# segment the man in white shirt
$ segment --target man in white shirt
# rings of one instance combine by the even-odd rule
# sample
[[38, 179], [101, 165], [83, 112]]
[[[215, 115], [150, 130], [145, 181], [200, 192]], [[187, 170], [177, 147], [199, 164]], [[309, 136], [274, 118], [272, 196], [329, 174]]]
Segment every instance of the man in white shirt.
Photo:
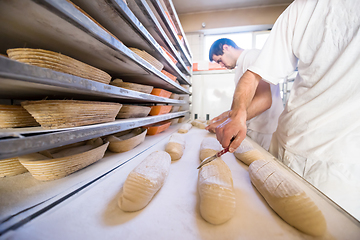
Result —
[[260, 80], [264, 79], [270, 83], [276, 84], [298, 67], [298, 73], [293, 86], [286, 106], [279, 119], [278, 129], [275, 133], [269, 150], [284, 163], [315, 186], [360, 220], [360, 80], [360, 1], [348, 0], [295, 0], [281, 15], [276, 22], [266, 43], [257, 59], [242, 76], [235, 91], [232, 108], [228, 118], [217, 124], [216, 129], [217, 138], [224, 147], [229, 146], [231, 137], [237, 136], [230, 146], [232, 152], [237, 148], [245, 137], [246, 131], [246, 112]]
[[[258, 86], [254, 97], [248, 110], [247, 121], [246, 123], [247, 127], [247, 135], [260, 145], [268, 151], [272, 136], [277, 127], [278, 118], [283, 110], [282, 98], [281, 100], [279, 85], [273, 85], [261, 80]], [[236, 85], [243, 74], [251, 64], [255, 62], [260, 52], [261, 51], [256, 49], [246, 50], [239, 48], [231, 39], [223, 38], [214, 42], [211, 47], [209, 53], [209, 57], [210, 61], [214, 61], [228, 69], [235, 69], [235, 76], [234, 80]], [[211, 120], [211, 122], [215, 122], [228, 115], [228, 111]], [[208, 130], [212, 131], [215, 129], [210, 129]]]

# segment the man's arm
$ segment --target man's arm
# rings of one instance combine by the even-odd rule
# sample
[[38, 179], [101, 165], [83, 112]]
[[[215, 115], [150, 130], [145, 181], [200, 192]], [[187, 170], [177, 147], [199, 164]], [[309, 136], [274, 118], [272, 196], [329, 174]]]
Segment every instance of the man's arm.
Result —
[[214, 127], [212, 125], [216, 125], [216, 134], [217, 138], [224, 148], [229, 146], [231, 138], [234, 136], [237, 136], [230, 146], [230, 152], [234, 152], [244, 139], [246, 135], [246, 127], [247, 111], [254, 96], [260, 80], [262, 80], [260, 76], [248, 70], [243, 75], [240, 79], [236, 87], [233, 99], [231, 110], [228, 117], [223, 120], [212, 124], [208, 128]]
[[272, 104], [272, 96], [270, 86], [270, 84], [262, 80], [259, 83], [254, 96], [247, 110], [247, 120], [249, 120], [259, 115], [270, 108]]

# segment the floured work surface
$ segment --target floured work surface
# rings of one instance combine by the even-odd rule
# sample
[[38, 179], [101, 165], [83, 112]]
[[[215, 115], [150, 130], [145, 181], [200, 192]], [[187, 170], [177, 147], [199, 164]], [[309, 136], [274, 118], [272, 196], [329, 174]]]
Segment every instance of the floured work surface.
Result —
[[[234, 183], [236, 202], [235, 216], [225, 223], [220, 225], [213, 225], [205, 221], [201, 216], [199, 210], [199, 197], [197, 186], [200, 144], [204, 137], [213, 135], [201, 129], [193, 128], [185, 134], [186, 144], [184, 153], [181, 159], [171, 163], [169, 175], [164, 185], [145, 208], [136, 212], [124, 212], [116, 205], [120, 190], [128, 175], [143, 159], [156, 150], [164, 150], [169, 138], [164, 139], [110, 174], [91, 187], [79, 193], [33, 220], [14, 232], [6, 234], [17, 239], [29, 239], [32, 235], [39, 239], [184, 239], [309, 239], [359, 239], [360, 233], [360, 223], [344, 212], [314, 189], [290, 171], [283, 171], [293, 180], [311, 197], [323, 213], [326, 219], [327, 231], [324, 236], [316, 238], [300, 232], [282, 220], [268, 205], [263, 198], [251, 183], [248, 172], [248, 167], [238, 160], [230, 153], [225, 154], [221, 157], [231, 170]], [[266, 158], [273, 158], [264, 151]]]

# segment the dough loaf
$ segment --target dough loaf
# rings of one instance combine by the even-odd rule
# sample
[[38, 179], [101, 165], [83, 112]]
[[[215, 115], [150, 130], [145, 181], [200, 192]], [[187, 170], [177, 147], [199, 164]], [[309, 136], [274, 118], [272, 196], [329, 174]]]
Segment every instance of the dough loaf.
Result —
[[204, 165], [199, 171], [198, 180], [198, 189], [200, 197], [200, 212], [202, 217], [208, 222], [214, 224], [220, 224], [224, 223], [230, 219], [234, 216], [236, 206], [235, 195], [233, 187], [233, 181], [230, 169], [226, 164], [221, 158], [218, 158], [213, 161], [209, 163]]
[[267, 160], [255, 160], [249, 167], [249, 173], [251, 181], [267, 202], [272, 209], [286, 222], [304, 233], [314, 236], [322, 236], [326, 230], [326, 221], [321, 211], [317, 206], [297, 184], [289, 179], [275, 163], [275, 162]]
[[220, 144], [218, 140], [216, 138], [210, 137], [206, 137], [208, 138], [204, 138], [201, 144], [200, 149], [200, 160], [203, 161], [204, 159], [214, 155], [222, 149]]
[[238, 147], [234, 153], [235, 157], [247, 165], [250, 165], [253, 161], [261, 159], [264, 159], [264, 157], [262, 153], [258, 150], [254, 148], [252, 144], [245, 139], [244, 139], [240, 146]]
[[163, 151], [157, 151], [152, 153], [141, 162], [128, 176], [123, 186], [120, 198], [119, 197], [118, 203], [119, 207], [124, 211], [137, 211], [145, 207], [151, 200], [155, 194], [163, 185], [168, 175], [170, 170], [171, 158], [167, 152]]

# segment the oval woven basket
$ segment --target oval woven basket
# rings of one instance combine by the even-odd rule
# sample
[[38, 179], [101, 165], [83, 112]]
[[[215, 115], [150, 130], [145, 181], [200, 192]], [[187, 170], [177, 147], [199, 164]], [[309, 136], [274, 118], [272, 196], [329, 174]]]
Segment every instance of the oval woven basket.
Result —
[[0, 177], [6, 177], [13, 176], [27, 172], [27, 170], [19, 161], [18, 157], [13, 157], [15, 158], [12, 158], [0, 160]]
[[43, 128], [54, 129], [87, 125], [114, 121], [122, 105], [118, 103], [101, 102], [91, 101], [63, 100], [42, 100], [38, 101], [27, 101], [20, 103], [36, 120]]
[[[39, 153], [35, 153], [26, 155], [19, 157], [21, 163], [32, 175], [35, 178], [42, 181], [46, 181], [58, 179], [65, 177], [72, 173], [84, 168], [91, 164], [96, 162], [101, 159], [104, 155], [109, 143], [107, 142], [101, 145], [90, 150], [84, 151], [84, 152], [68, 156], [55, 158], [52, 159]], [[76, 148], [82, 147], [84, 146], [79, 146]]]
[[151, 109], [151, 107], [142, 106], [132, 105], [127, 105], [123, 104], [116, 118], [137, 118], [149, 116], [148, 115]]
[[22, 106], [14, 105], [0, 105], [0, 128], [8, 128], [23, 127], [27, 127], [38, 126], [40, 125], [36, 121]]
[[41, 49], [21, 48], [16, 48], [12, 49], [8, 49], [7, 53], [10, 59], [40, 67], [48, 68], [57, 71], [73, 75], [84, 78], [103, 83], [107, 84], [111, 81], [111, 76], [105, 72], [99, 69], [77, 60], [63, 54], [51, 51]]
[[107, 141], [109, 141], [109, 145], [108, 149], [113, 152], [125, 152], [130, 150], [134, 148], [143, 142], [147, 133], [147, 129], [143, 128], [137, 128], [128, 133], [122, 136], [122, 133], [117, 134], [107, 137]]
[[149, 94], [152, 92], [153, 88], [153, 86], [151, 86], [139, 84], [127, 82], [124, 82], [120, 79], [114, 79], [114, 80], [110, 82], [110, 86], [111, 85], [127, 89], [131, 90], [145, 93]]

